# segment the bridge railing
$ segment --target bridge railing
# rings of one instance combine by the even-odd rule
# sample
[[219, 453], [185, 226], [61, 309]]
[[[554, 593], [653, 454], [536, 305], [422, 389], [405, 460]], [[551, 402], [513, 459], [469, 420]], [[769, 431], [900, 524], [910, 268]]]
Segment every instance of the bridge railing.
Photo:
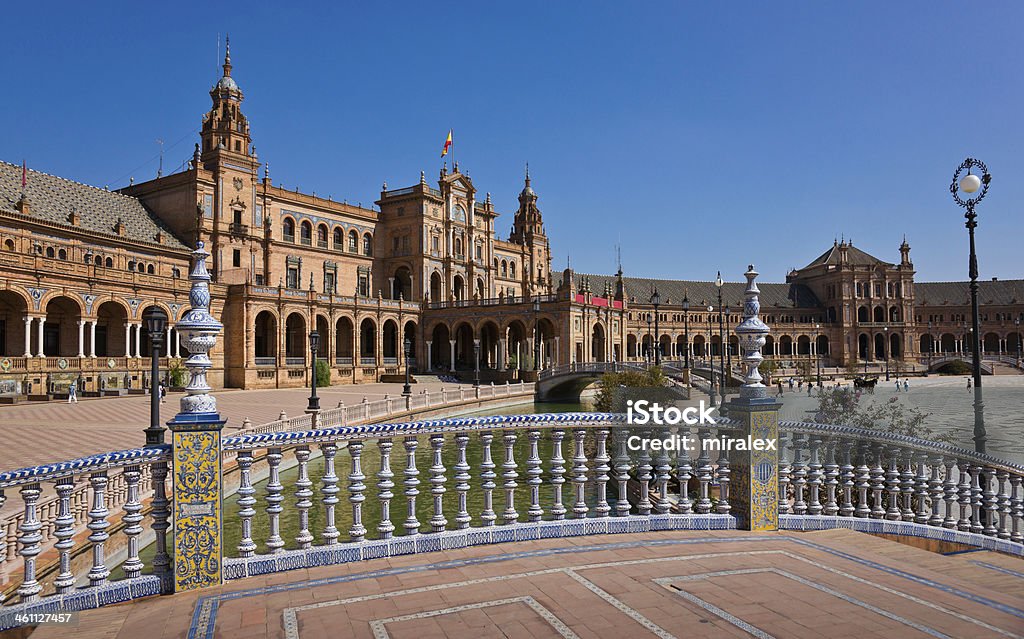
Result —
[[[754, 477], [771, 477], [774, 488], [766, 509], [776, 513], [779, 528], [812, 529], [843, 527], [872, 532], [912, 535], [1024, 555], [1024, 467], [964, 449], [883, 432], [801, 422], [780, 422], [777, 460], [767, 468], [744, 466], [749, 462], [711, 444], [726, 435], [746, 437], [745, 423], [719, 417], [713, 425], [641, 428], [626, 426], [623, 416], [596, 412], [465, 418], [247, 434], [221, 439], [220, 452], [235, 454], [240, 483], [234, 497], [215, 484], [226, 532], [202, 548], [230, 580], [306, 567], [502, 542], [578, 535], [676, 529], [725, 529], [738, 527], [738, 506]], [[18, 489], [27, 514], [16, 543], [25, 566], [17, 589], [18, 601], [0, 609], [0, 628], [12, 627], [16, 612], [91, 608], [173, 589], [167, 568], [180, 550], [158, 545], [157, 558], [147, 567], [139, 558], [139, 544], [145, 532], [164, 540], [170, 513], [191, 507], [187, 502], [170, 507], [165, 489], [170, 446], [125, 451], [0, 474], [0, 490]], [[39, 529], [44, 525], [35, 509], [41, 483], [52, 482], [62, 496], [79, 477], [90, 486], [89, 539], [73, 541], [69, 502], [62, 503], [56, 523], [62, 535], [60, 573], [44, 580], [36, 573]], [[119, 534], [127, 547], [122, 579], [113, 581], [107, 557], [112, 523], [104, 503], [109, 469], [125, 468], [129, 494]], [[693, 451], [631, 450], [633, 437], [691, 440]], [[156, 492], [147, 521], [138, 497], [142, 467], [149, 465]]]

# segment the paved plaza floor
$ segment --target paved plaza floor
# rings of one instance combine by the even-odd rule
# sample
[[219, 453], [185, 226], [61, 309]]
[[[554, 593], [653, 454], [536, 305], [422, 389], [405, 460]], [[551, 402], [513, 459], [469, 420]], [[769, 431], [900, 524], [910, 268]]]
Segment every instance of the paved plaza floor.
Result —
[[[0, 470], [10, 470], [42, 463], [61, 461], [91, 454], [140, 446], [145, 442], [143, 430], [149, 423], [150, 396], [133, 395], [124, 397], [81, 400], [77, 405], [64, 402], [28, 403], [0, 406]], [[310, 392], [308, 388], [259, 390], [223, 390], [214, 392], [221, 415], [228, 419], [226, 433], [239, 428], [247, 416], [255, 425], [275, 420], [283, 409], [289, 416], [302, 415]], [[364, 397], [369, 401], [400, 396], [403, 384], [372, 384], [337, 386], [318, 389], [321, 408], [333, 408], [342, 400], [347, 405], [359, 404]], [[161, 407], [161, 421], [165, 422], [178, 412], [179, 393], [170, 393]], [[413, 393], [438, 391], [442, 388], [457, 389], [457, 384], [446, 384], [435, 381], [423, 381], [413, 386]]]
[[690, 531], [553, 539], [362, 562], [247, 579], [203, 591], [156, 598], [82, 613], [78, 628], [40, 627], [32, 639], [181, 638], [188, 637], [313, 639], [322, 637], [418, 639], [512, 637], [544, 637], [617, 639], [688, 637], [1014, 637], [1024, 633], [1024, 560], [982, 551], [946, 556], [859, 533], [839, 530], [814, 533], [753, 533], [738, 531]]

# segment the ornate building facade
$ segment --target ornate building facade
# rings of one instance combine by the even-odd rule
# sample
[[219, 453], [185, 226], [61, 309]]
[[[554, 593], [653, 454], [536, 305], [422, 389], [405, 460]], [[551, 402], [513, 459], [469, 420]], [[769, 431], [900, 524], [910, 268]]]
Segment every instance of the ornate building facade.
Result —
[[[528, 170], [507, 240], [499, 239], [496, 206], [456, 164], [429, 184], [424, 174], [411, 186], [391, 190], [385, 184], [374, 207], [363, 207], [273, 185], [269, 166], [259, 161], [228, 52], [188, 168], [112, 192], [0, 162], [0, 395], [60, 389], [75, 381], [89, 394], [141, 388], [150, 348], [141, 317], [150, 305], [162, 307], [171, 319], [160, 350], [172, 360], [186, 355], [173, 327], [187, 306], [189, 252], [201, 240], [211, 253], [213, 312], [225, 326], [225, 342], [213, 352], [212, 385], [250, 388], [308, 385], [311, 360], [307, 336], [313, 328], [322, 336], [319, 356], [330, 363], [333, 383], [375, 381], [412, 370], [445, 372], [473, 370], [478, 354], [484, 380], [502, 381], [535, 369], [572, 362], [640, 359], [656, 344], [667, 358], [719, 353], [718, 314], [732, 327], [740, 318], [743, 283], [726, 283], [720, 291], [710, 282], [647, 279], [551, 272], [551, 248]], [[842, 241], [825, 253], [778, 284], [762, 284], [762, 310], [773, 331], [765, 355], [785, 360], [820, 357], [833, 364], [890, 358], [916, 360], [929, 352], [962, 352], [969, 309], [966, 283], [917, 283], [905, 241], [899, 263], [885, 263]], [[1013, 356], [1021, 340], [1016, 322], [1024, 317], [1024, 281], [982, 282], [984, 350]], [[650, 294], [656, 288], [661, 296], [656, 336]]]

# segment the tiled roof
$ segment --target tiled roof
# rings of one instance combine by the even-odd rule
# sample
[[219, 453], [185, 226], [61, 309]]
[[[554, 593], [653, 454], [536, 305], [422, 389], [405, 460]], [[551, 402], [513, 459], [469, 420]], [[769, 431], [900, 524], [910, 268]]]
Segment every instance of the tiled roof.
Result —
[[[132, 240], [158, 245], [155, 234], [163, 232], [163, 246], [178, 249], [187, 249], [186, 245], [170, 231], [166, 225], [143, 206], [138, 199], [36, 171], [27, 170], [27, 191], [30, 215], [45, 221], [69, 225], [69, 215], [74, 211], [79, 214], [79, 228], [97, 234], [117, 238], [114, 228], [119, 219], [126, 226], [125, 237]], [[15, 212], [21, 193], [22, 166], [0, 161], [0, 209]]]
[[806, 266], [802, 270], [821, 265], [830, 265], [839, 264], [840, 246], [844, 246], [847, 250], [848, 263], [855, 266], [860, 265], [870, 265], [881, 264], [890, 266], [894, 265], [879, 259], [855, 247], [851, 244], [845, 244], [843, 245], [835, 244], [825, 252]]
[[[663, 304], [680, 307], [685, 294], [688, 298], [692, 309], [704, 304], [717, 304], [718, 289], [713, 282], [656, 279], [623, 277], [627, 298], [636, 297], [636, 304], [647, 303], [654, 287], [658, 289]], [[822, 305], [807, 286], [800, 284], [758, 282], [762, 307], [783, 308], [818, 308]], [[615, 291], [615, 276], [573, 273], [579, 290], [583, 277], [589, 277], [591, 291], [596, 295], [603, 295], [606, 283]], [[722, 290], [723, 305], [740, 306], [744, 300], [745, 282], [724, 282]], [[563, 275], [559, 274], [557, 278], [559, 283]]]
[[[951, 305], [970, 305], [969, 282], [964, 281], [958, 282], [915, 282], [915, 302], [917, 306], [940, 306], [947, 302]], [[979, 305], [1024, 305], [1024, 280], [1001, 280], [993, 281], [978, 281], [979, 289]]]

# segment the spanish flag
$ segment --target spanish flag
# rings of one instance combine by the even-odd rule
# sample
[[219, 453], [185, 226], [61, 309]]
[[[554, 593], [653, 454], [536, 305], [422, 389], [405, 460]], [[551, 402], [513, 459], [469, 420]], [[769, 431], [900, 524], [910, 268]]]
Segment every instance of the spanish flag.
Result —
[[443, 148], [441, 155], [442, 158], [446, 156], [449, 150], [453, 143], [453, 130], [450, 129], [445, 142]]

